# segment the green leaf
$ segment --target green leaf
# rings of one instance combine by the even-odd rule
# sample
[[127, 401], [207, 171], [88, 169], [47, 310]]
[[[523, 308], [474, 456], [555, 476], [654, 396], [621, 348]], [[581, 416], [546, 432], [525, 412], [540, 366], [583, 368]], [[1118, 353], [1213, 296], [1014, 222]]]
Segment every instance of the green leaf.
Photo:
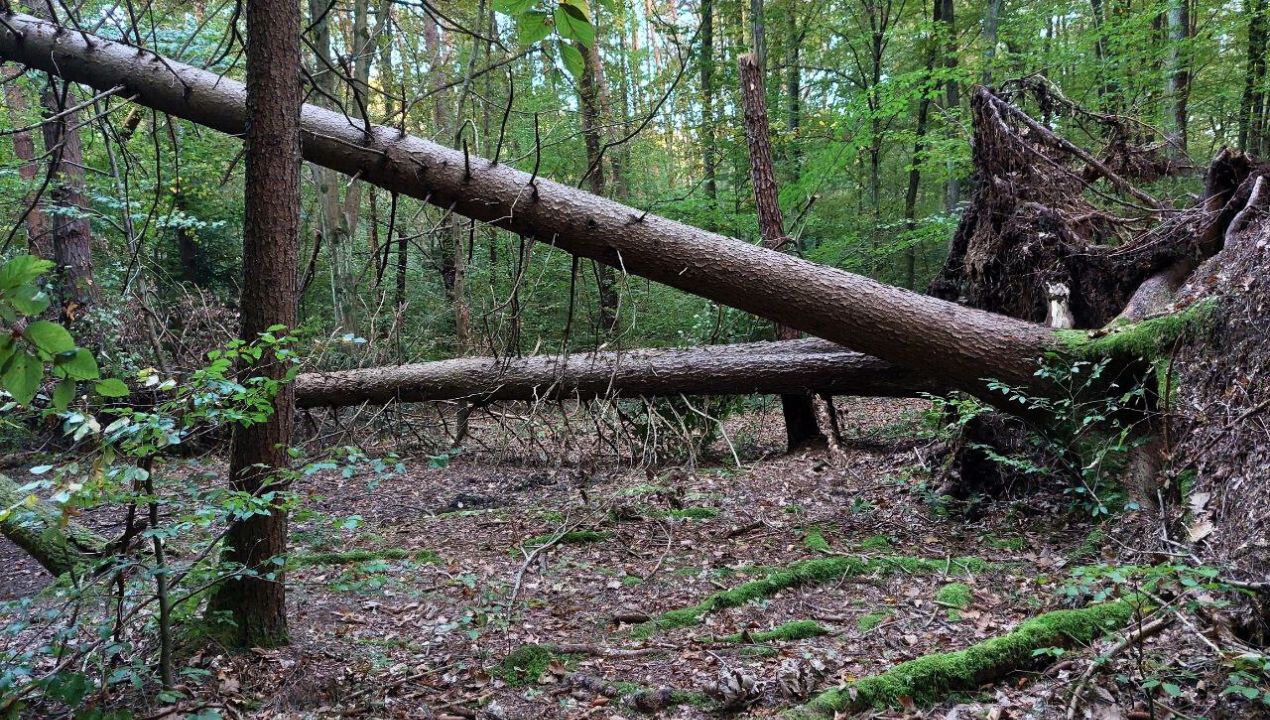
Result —
[[519, 42], [523, 45], [532, 45], [549, 36], [552, 31], [552, 25], [547, 13], [534, 11], [517, 17], [517, 30]]
[[0, 269], [0, 292], [10, 291], [30, 282], [54, 267], [54, 263], [31, 255], [20, 255], [5, 263]]
[[1170, 683], [1162, 683], [1162, 689], [1171, 697], [1177, 697], [1181, 694], [1181, 690], [1178, 685]]
[[52, 398], [55, 409], [62, 411], [66, 409], [75, 396], [76, 384], [75, 380], [68, 378], [58, 383]]
[[115, 398], [126, 397], [130, 392], [128, 386], [122, 381], [116, 378], [108, 378], [96, 384], [95, 388], [97, 393], [104, 397]]
[[60, 325], [49, 321], [37, 321], [30, 324], [26, 330], [25, 337], [39, 349], [52, 355], [72, 351], [76, 349], [75, 343], [67, 330]]
[[570, 43], [563, 41], [557, 43], [560, 53], [560, 58], [566, 69], [576, 80], [580, 78], [584, 70], [584, 63], [582, 55], [580, 51]]
[[534, 4], [535, 0], [495, 0], [493, 7], [496, 12], [515, 17], [527, 12]]
[[48, 295], [33, 284], [28, 283], [21, 286], [14, 291], [10, 298], [13, 307], [25, 316], [33, 316], [42, 313], [50, 304], [50, 299]]
[[91, 352], [80, 347], [72, 352], [59, 354], [55, 359], [56, 366], [63, 371], [67, 377], [79, 380], [94, 380], [101, 376], [99, 368]]
[[595, 31], [584, 11], [573, 5], [562, 4], [555, 9], [554, 18], [557, 30], [561, 38], [568, 40], [576, 40], [589, 49], [595, 41]]
[[39, 358], [26, 352], [17, 352], [11, 360], [2, 377], [4, 387], [14, 398], [19, 404], [28, 405], [32, 401], [39, 387], [42, 376], [43, 365]]

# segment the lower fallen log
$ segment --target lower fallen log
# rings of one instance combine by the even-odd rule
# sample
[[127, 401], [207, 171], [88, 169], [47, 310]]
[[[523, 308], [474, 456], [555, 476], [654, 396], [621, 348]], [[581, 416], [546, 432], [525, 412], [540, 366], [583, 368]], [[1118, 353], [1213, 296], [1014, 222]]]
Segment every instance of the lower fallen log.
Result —
[[108, 541], [95, 533], [74, 523], [64, 522], [61, 512], [43, 501], [28, 502], [30, 494], [23, 491], [19, 485], [5, 475], [0, 474], [0, 533], [24, 550], [53, 575], [58, 576], [84, 566], [107, 547]]
[[964, 650], [924, 656], [898, 665], [887, 672], [859, 679], [821, 694], [809, 702], [786, 713], [785, 717], [794, 720], [833, 717], [874, 707], [900, 706], [904, 697], [917, 704], [934, 704], [956, 692], [972, 692], [1011, 673], [1034, 669], [1053, 658], [1051, 654], [1035, 652], [1045, 648], [1069, 648], [1090, 643], [1104, 634], [1126, 627], [1140, 610], [1132, 601], [1120, 600], [1077, 609], [1053, 611], [1028, 620], [1009, 633], [983, 641]]
[[683, 349], [642, 350], [515, 358], [466, 358], [398, 366], [301, 374], [294, 383], [299, 407], [344, 406], [395, 401], [496, 400], [535, 401], [539, 400], [681, 395], [793, 394], [802, 393], [907, 397], [946, 391], [947, 387], [931, 379], [825, 341], [812, 339], [791, 341], [750, 343]]

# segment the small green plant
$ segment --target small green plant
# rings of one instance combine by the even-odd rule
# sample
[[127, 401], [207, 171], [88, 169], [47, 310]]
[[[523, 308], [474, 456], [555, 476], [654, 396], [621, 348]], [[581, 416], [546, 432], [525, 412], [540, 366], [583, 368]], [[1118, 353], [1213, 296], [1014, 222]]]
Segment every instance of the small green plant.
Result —
[[892, 612], [888, 610], [877, 611], [866, 614], [857, 619], [856, 625], [858, 630], [863, 633], [868, 632], [875, 629], [892, 616]]

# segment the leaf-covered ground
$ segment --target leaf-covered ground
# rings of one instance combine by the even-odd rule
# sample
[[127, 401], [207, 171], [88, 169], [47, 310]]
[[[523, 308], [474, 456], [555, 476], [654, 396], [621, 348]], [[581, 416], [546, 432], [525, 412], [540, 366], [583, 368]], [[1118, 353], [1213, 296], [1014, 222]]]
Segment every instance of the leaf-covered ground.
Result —
[[[747, 415], [729, 421], [730, 436], [748, 436], [768, 457], [745, 464], [647, 470], [552, 468], [458, 456], [444, 468], [408, 461], [404, 472], [346, 477], [332, 470], [309, 479], [312, 510], [292, 524], [295, 565], [289, 576], [292, 646], [235, 657], [205, 647], [187, 661], [211, 672], [192, 704], [218, 706], [223, 714], [259, 717], [634, 717], [649, 713], [684, 718], [716, 716], [725, 704], [758, 717], [778, 714], [814, 694], [932, 653], [958, 650], [1008, 632], [1031, 616], [1100, 599], [1071, 578], [1074, 567], [1127, 556], [1141, 527], [1128, 518], [1099, 529], [1056, 488], [966, 505], [948, 505], [926, 489], [928, 443], [914, 441], [922, 403], [855, 401], [846, 406], [847, 440], [840, 450], [780, 455], [779, 412]], [[1182, 625], [1143, 642], [1139, 650], [1080, 681], [1098, 651], [1046, 649], [1036, 655], [1036, 668], [920, 706], [905, 694], [876, 715], [964, 718], [1064, 717], [1073, 686], [1085, 687], [1077, 717], [1151, 717], [1145, 698], [1151, 693], [1158, 718], [1167, 706], [1207, 707], [1223, 686], [1206, 680], [1205, 650]], [[32, 592], [41, 580], [32, 565], [6, 546], [5, 593]], [[1096, 644], [1104, 652], [1117, 640], [1114, 634]]]

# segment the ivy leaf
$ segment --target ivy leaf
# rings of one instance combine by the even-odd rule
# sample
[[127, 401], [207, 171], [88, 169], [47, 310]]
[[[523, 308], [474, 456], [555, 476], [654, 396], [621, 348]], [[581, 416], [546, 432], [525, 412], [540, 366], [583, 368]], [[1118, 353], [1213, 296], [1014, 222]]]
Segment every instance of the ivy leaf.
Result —
[[62, 380], [57, 386], [52, 397], [54, 408], [60, 411], [66, 410], [70, 403], [75, 398], [76, 381], [72, 379], [68, 378]]
[[582, 54], [576, 47], [569, 43], [564, 41], [557, 42], [560, 53], [560, 58], [566, 69], [573, 76], [575, 80], [579, 80], [584, 70], [584, 62]]
[[50, 299], [48, 295], [33, 284], [27, 283], [17, 288], [9, 298], [14, 308], [24, 315], [29, 316], [40, 315], [50, 304]]
[[517, 30], [519, 42], [523, 45], [532, 45], [546, 38], [552, 31], [552, 25], [547, 13], [534, 11], [517, 17]]
[[54, 263], [31, 255], [19, 255], [0, 267], [0, 292], [8, 292], [30, 282], [54, 267]]
[[56, 367], [63, 371], [67, 377], [79, 380], [94, 380], [101, 376], [99, 368], [91, 352], [83, 348], [79, 348], [72, 352], [59, 354], [55, 359]]
[[535, 0], [495, 0], [493, 6], [495, 11], [507, 15], [515, 17], [521, 15], [529, 10], [533, 5]]
[[126, 397], [130, 392], [128, 386], [122, 381], [116, 378], [108, 378], [96, 384], [95, 388], [97, 393], [103, 397], [114, 398]]
[[42, 375], [43, 365], [39, 358], [26, 352], [17, 352], [10, 361], [2, 376], [4, 388], [10, 393], [19, 404], [29, 405], [38, 390]]
[[39, 349], [51, 355], [55, 355], [75, 350], [76, 346], [69, 332], [59, 324], [47, 321], [37, 321], [30, 324], [25, 333], [25, 337]]
[[[554, 18], [557, 31], [564, 40], [576, 40], [585, 47], [591, 47], [595, 40], [595, 31], [584, 11], [575, 6], [562, 3], [555, 9]], [[579, 61], [582, 54], [579, 53]], [[580, 73], [574, 73], [576, 77]]]

